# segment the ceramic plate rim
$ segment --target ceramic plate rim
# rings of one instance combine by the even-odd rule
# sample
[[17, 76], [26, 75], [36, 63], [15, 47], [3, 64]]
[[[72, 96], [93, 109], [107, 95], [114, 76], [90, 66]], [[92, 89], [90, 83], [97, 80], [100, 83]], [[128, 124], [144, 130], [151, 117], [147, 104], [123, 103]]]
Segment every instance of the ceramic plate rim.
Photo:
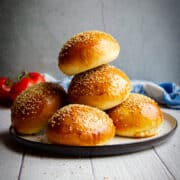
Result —
[[[61, 145], [44, 143], [25, 139], [16, 133], [13, 127], [11, 126], [10, 125], [9, 131], [10, 135], [18, 142], [26, 146], [34, 148], [37, 150], [41, 150], [46, 152], [50, 152], [66, 156], [81, 156], [85, 157], [90, 156], [99, 156], [116, 155], [134, 152], [143, 150], [151, 148], [157, 145], [159, 145], [163, 143], [174, 134], [175, 130], [177, 129], [178, 123], [175, 117], [170, 114], [166, 112], [163, 112], [163, 115], [167, 117], [168, 115], [174, 121], [175, 125], [173, 128], [166, 133], [160, 136], [155, 137], [150, 139], [144, 139], [144, 141], [126, 143], [124, 144], [111, 144], [95, 146], [73, 146]], [[71, 150], [70, 152], [66, 152], [67, 150]], [[113, 150], [109, 152], [108, 150]], [[134, 149], [130, 149], [133, 148], [134, 146]], [[59, 148], [59, 153], [58, 151]]]

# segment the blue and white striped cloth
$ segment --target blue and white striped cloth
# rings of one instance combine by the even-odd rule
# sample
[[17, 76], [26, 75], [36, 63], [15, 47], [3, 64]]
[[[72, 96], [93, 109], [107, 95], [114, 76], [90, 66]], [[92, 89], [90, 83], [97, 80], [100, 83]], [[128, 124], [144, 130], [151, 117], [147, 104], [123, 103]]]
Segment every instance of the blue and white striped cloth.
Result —
[[180, 87], [174, 83], [170, 82], [162, 82], [156, 83], [148, 81], [133, 80], [131, 81], [132, 85], [132, 90], [131, 92], [143, 94], [148, 96], [152, 98], [158, 102], [159, 104], [163, 104], [170, 108], [176, 109], [180, 109]]
[[[137, 80], [133, 80], [131, 81], [132, 85], [132, 93], [136, 93], [143, 94], [150, 97], [160, 104], [166, 105], [167, 107], [175, 109], [180, 109], [180, 87], [174, 83], [170, 82], [164, 82], [156, 83], [148, 81]], [[45, 73], [44, 75], [46, 80], [49, 81], [53, 82], [57, 82], [60, 83], [67, 91], [70, 81], [71, 81], [71, 77], [68, 77], [60, 81], [57, 80], [53, 77], [48, 74]]]

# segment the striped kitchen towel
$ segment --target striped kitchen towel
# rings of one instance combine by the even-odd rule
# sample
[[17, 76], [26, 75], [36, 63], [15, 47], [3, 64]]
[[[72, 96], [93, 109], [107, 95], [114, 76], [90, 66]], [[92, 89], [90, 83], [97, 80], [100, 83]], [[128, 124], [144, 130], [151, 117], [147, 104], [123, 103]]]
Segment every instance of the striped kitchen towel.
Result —
[[132, 85], [132, 91], [130, 92], [143, 94], [152, 98], [158, 102], [159, 104], [163, 104], [170, 108], [176, 109], [180, 109], [180, 87], [176, 84], [172, 82], [161, 82], [157, 83], [148, 81], [134, 80], [131, 81]]

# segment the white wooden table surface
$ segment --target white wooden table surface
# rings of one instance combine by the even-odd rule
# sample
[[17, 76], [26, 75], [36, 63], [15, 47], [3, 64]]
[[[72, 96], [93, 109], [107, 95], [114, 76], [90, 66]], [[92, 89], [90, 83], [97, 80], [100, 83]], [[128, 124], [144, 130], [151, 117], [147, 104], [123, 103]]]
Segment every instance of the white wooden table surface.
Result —
[[[142, 180], [140, 179], [149, 180], [159, 180], [180, 179], [180, 130], [178, 126], [176, 132], [170, 140], [164, 144], [149, 150], [124, 155], [95, 158], [66, 158], [58, 156], [51, 156], [47, 154], [38, 154], [32, 151], [31, 153], [14, 141], [7, 132], [10, 125], [10, 110], [6, 108], [0, 108], [0, 179], [5, 180], [12, 180], [16, 179], [20, 180], [53, 180], [58, 179], [77, 180], [112, 180], [110, 179], [125, 180], [133, 179]], [[167, 109], [162, 109], [169, 113], [179, 121], [180, 121], [180, 111]]]

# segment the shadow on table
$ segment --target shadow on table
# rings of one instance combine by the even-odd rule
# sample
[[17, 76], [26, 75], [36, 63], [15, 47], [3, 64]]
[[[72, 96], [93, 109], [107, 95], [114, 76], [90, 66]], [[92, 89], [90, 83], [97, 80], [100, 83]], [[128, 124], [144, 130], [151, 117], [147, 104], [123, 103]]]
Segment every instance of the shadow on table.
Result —
[[0, 140], [2, 143], [3, 144], [10, 150], [15, 152], [17, 153], [21, 153], [22, 155], [23, 151], [23, 147], [21, 146], [16, 142], [12, 139], [8, 131], [3, 131], [5, 132], [1, 132], [0, 135]]

